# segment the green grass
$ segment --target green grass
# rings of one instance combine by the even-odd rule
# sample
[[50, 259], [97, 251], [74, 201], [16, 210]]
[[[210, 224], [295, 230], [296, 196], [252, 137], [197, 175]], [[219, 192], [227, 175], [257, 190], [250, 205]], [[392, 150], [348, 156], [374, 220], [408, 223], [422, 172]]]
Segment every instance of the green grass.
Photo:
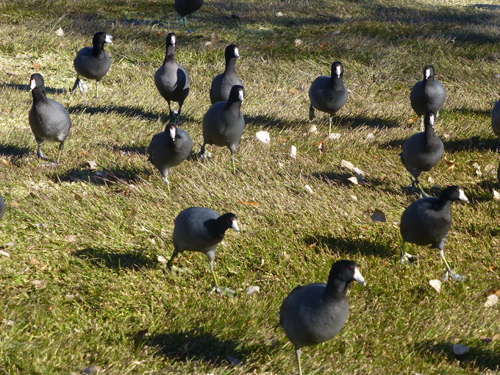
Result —
[[[352, 285], [349, 292], [350, 318], [339, 335], [327, 343], [303, 350], [303, 370], [308, 374], [493, 374], [500, 370], [500, 343], [480, 340], [500, 333], [499, 307], [483, 307], [489, 292], [500, 289], [499, 260], [499, 210], [491, 189], [498, 189], [495, 172], [499, 162], [489, 118], [493, 103], [499, 98], [500, 52], [498, 5], [473, 7], [474, 1], [341, 0], [337, 1], [206, 0], [202, 9], [189, 18], [194, 34], [187, 34], [174, 20], [173, 1], [122, 0], [0, 1], [0, 191], [8, 205], [0, 227], [0, 248], [11, 257], [0, 255], [0, 374], [78, 374], [93, 364], [102, 374], [296, 374], [294, 350], [277, 324], [281, 300], [297, 285], [326, 280], [332, 261], [348, 258], [358, 262], [368, 286]], [[398, 157], [403, 141], [419, 129], [409, 102], [409, 93], [426, 63], [432, 63], [449, 96], [435, 126], [446, 147], [443, 159], [421, 182], [433, 194], [451, 183], [462, 186], [472, 203], [452, 205], [454, 220], [444, 251], [453, 270], [466, 276], [464, 283], [445, 282], [439, 294], [430, 287], [429, 280], [440, 278], [444, 268], [437, 251], [413, 247], [420, 260], [412, 266], [399, 265], [399, 220], [404, 208], [417, 197], [405, 190], [410, 180]], [[152, 77], [164, 58], [166, 34], [171, 31], [178, 33], [177, 59], [190, 73], [191, 90], [183, 109], [183, 127], [193, 138], [193, 155], [203, 142], [201, 120], [208, 107], [211, 78], [223, 70], [223, 50], [228, 43], [238, 43], [241, 56], [236, 67], [248, 94], [242, 108], [247, 124], [236, 158], [237, 173], [232, 174], [228, 149], [208, 147], [214, 156], [206, 162], [189, 160], [170, 171], [171, 195], [145, 153], [152, 136], [164, 129], [168, 105], [157, 92]], [[241, 234], [229, 230], [217, 253], [215, 267], [223, 285], [239, 291], [234, 299], [206, 293], [212, 281], [205, 255], [185, 252], [176, 261], [187, 273], [169, 273], [157, 256], [171, 257], [173, 220], [182, 209], [193, 205], [210, 207], [221, 213], [231, 211], [238, 216]], [[36, 145], [27, 120], [32, 101], [27, 85], [33, 71], [43, 73], [49, 96], [68, 108], [73, 124], [58, 168], [45, 167], [35, 157]], [[328, 74], [333, 60], [343, 61], [349, 100], [335, 119], [333, 131], [341, 134], [339, 140], [327, 140], [328, 115], [316, 113], [317, 133], [309, 134], [307, 90], [315, 76]], [[100, 85], [100, 99], [69, 93], [75, 78], [72, 62], [77, 49], [90, 44], [92, 35], [101, 29], [113, 35], [115, 45], [105, 47], [113, 57], [111, 70]], [[346, 159], [367, 173], [366, 184], [355, 186], [346, 180], [354, 174], [340, 165]], [[254, 140], [255, 132], [266, 129], [271, 135], [270, 146]], [[451, 346], [457, 342], [472, 348], [464, 356], [454, 356]], [[385, 212], [387, 223], [375, 223], [369, 218], [376, 208]], [[46, 143], [44, 153], [56, 158], [57, 146]], [[260, 286], [260, 293], [246, 296], [244, 292], [249, 285]], [[297, 146], [297, 160], [288, 158], [291, 145]], [[228, 356], [242, 360], [242, 364], [233, 368]], [[474, 163], [480, 164], [483, 175], [475, 175]], [[218, 44], [209, 44], [212, 33], [217, 33]], [[63, 38], [55, 34], [59, 26], [66, 32]], [[322, 153], [317, 146], [325, 140]]]

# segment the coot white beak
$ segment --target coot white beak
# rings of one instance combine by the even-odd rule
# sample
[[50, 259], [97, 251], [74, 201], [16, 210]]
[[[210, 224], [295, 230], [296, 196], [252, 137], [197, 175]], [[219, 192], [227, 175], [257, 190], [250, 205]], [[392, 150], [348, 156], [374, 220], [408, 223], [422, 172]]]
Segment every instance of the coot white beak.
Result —
[[169, 131], [170, 132], [170, 136], [173, 142], [175, 142], [176, 138], [176, 129], [175, 127], [171, 127]]
[[366, 285], [366, 283], [357, 266], [354, 271], [354, 277], [353, 275], [354, 280], [355, 280], [361, 283], [362, 284]]
[[112, 38], [112, 36], [108, 34], [107, 33], [105, 40], [105, 42], [110, 44], [113, 45]]
[[464, 192], [462, 188], [460, 188], [459, 191], [459, 198], [460, 200], [468, 203], [469, 201]]
[[231, 227], [233, 229], [238, 233], [240, 232], [240, 231], [237, 224], [237, 220], [235, 219], [233, 219]]

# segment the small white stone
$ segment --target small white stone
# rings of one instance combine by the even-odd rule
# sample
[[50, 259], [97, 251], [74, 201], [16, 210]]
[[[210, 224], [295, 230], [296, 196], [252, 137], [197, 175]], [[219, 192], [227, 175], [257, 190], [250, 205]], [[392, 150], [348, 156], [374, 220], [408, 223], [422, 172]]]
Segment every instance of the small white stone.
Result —
[[317, 129], [316, 124], [315, 126], [314, 124], [310, 126], [308, 130], [309, 135], [310, 134], [318, 132], [317, 131]]
[[296, 147], [292, 145], [290, 149], [290, 157], [293, 159], [297, 158], [296, 157], [297, 151]]
[[57, 32], [55, 32], [57, 36], [62, 37], [64, 36], [64, 32], [62, 28], [60, 27], [55, 31]]
[[266, 131], [260, 131], [255, 134], [256, 139], [264, 143], [269, 144], [270, 142], [270, 136], [268, 132]]
[[0, 255], [8, 257], [10, 257], [10, 254], [4, 251], [0, 250]]
[[310, 193], [312, 194], [313, 192], [312, 188], [308, 185], [305, 185], [305, 189]]
[[157, 258], [158, 262], [163, 263], [167, 263], [167, 259], [164, 256], [160, 255]]
[[500, 193], [498, 192], [494, 189], [492, 189], [493, 196], [495, 200], [500, 200]]
[[336, 140], [340, 139], [341, 135], [340, 133], [332, 133], [329, 135], [329, 139], [332, 140]]
[[498, 300], [499, 300], [497, 295], [493, 294], [487, 297], [487, 300], [484, 305], [486, 307], [491, 307], [497, 304], [498, 304]]
[[303, 44], [302, 40], [298, 39], [295, 39], [294, 42], [295, 47], [297, 47]]
[[359, 200], [358, 199], [357, 196], [353, 195], [350, 195], [351, 199], [355, 201]]
[[453, 350], [454, 354], [458, 355], [462, 355], [469, 351], [469, 348], [463, 345], [459, 344], [454, 344], [453, 346]]
[[278, 17], [283, 17], [283, 13], [281, 12], [279, 12], [275, 15]]
[[246, 289], [245, 294], [249, 295], [251, 294], [260, 292], [260, 290], [259, 286], [250, 286]]

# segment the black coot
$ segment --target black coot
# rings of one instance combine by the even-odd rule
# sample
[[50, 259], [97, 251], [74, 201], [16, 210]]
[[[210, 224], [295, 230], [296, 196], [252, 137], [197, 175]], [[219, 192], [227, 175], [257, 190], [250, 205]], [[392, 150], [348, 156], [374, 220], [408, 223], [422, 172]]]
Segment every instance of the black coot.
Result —
[[313, 82], [309, 90], [310, 108], [309, 117], [311, 121], [314, 117], [314, 107], [318, 110], [329, 114], [329, 135], [331, 132], [331, 128], [333, 117], [337, 111], [341, 109], [347, 101], [348, 97], [348, 93], [343, 81], [344, 68], [341, 62], [337, 61], [331, 65], [331, 76], [321, 76], [316, 78]]
[[231, 158], [233, 171], [235, 171], [234, 155], [236, 151], [242, 136], [245, 124], [244, 118], [240, 110], [243, 101], [244, 91], [242, 86], [237, 85], [232, 87], [228, 102], [219, 102], [211, 106], [203, 118], [203, 132], [204, 142], [201, 150], [199, 154], [200, 159], [204, 157], [206, 144], [210, 144], [228, 147], [231, 153]]
[[210, 270], [214, 278], [215, 284], [211, 291], [215, 290], [220, 293], [227, 295], [235, 295], [233, 290], [219, 286], [218, 280], [214, 270], [213, 262], [217, 245], [223, 240], [226, 230], [231, 228], [239, 233], [236, 217], [233, 213], [227, 213], [221, 216], [212, 209], [201, 207], [190, 207], [180, 212], [176, 218], [174, 224], [173, 239], [174, 251], [170, 259], [167, 264], [168, 268], [172, 270], [172, 260], [180, 253], [184, 251], [192, 251], [205, 253], [209, 259], [210, 265]]
[[149, 159], [160, 172], [170, 192], [170, 185], [168, 179], [169, 169], [178, 165], [184, 161], [189, 156], [192, 146], [192, 141], [190, 135], [185, 131], [171, 123], [166, 126], [164, 131], [153, 136], [148, 149], [150, 155]]
[[439, 114], [439, 111], [445, 102], [446, 96], [446, 92], [441, 83], [434, 78], [435, 72], [432, 65], [426, 65], [423, 70], [423, 80], [416, 83], [413, 87], [410, 94], [410, 99], [412, 108], [421, 119], [421, 126], [422, 124], [422, 118], [429, 110], [436, 114], [436, 118]]
[[431, 247], [439, 249], [441, 257], [446, 266], [445, 279], [449, 276], [459, 281], [463, 278], [451, 270], [444, 256], [444, 247], [448, 232], [452, 223], [452, 219], [450, 207], [453, 202], [460, 200], [468, 203], [468, 200], [464, 193], [463, 189], [457, 186], [450, 186], [442, 191], [439, 198], [432, 197], [422, 198], [415, 201], [408, 206], [401, 216], [400, 230], [403, 240], [401, 262], [403, 263], [417, 257], [406, 253], [407, 242], [419, 245], [431, 245]]
[[177, 115], [177, 121], [180, 121], [181, 112], [182, 106], [189, 93], [190, 85], [189, 77], [186, 69], [177, 63], [175, 57], [176, 35], [175, 33], [168, 33], [166, 40], [166, 55], [163, 64], [155, 73], [155, 84], [160, 94], [164, 97], [168, 104], [170, 117], [172, 121], [175, 120], [175, 113], [171, 108], [171, 101], [177, 102], [179, 105], [179, 109]]
[[82, 94], [87, 88], [81, 79], [80, 76], [97, 81], [96, 82], [96, 86], [95, 97], [98, 98], [98, 83], [106, 74], [109, 71], [111, 63], [110, 58], [104, 49], [104, 44], [107, 43], [112, 44], [112, 36], [107, 34], [104, 32], [97, 32], [93, 38], [93, 47], [86, 47], [78, 51], [77, 55], [74, 60], [74, 67], [77, 73], [77, 78], [72, 89], [73, 93], [78, 87]]
[[232, 44], [226, 47], [225, 52], [225, 62], [226, 66], [225, 71], [214, 78], [210, 90], [210, 99], [212, 104], [222, 101], [228, 101], [230, 92], [233, 86], [238, 85], [243, 87], [243, 83], [236, 74], [235, 66], [236, 60], [240, 57], [237, 45]]
[[69, 133], [71, 125], [71, 121], [67, 110], [61, 104], [54, 100], [47, 98], [45, 89], [44, 80], [41, 74], [37, 73], [31, 75], [30, 82], [30, 87], [33, 98], [33, 103], [29, 113], [29, 123], [38, 145], [37, 158], [48, 159], [42, 151], [41, 146], [44, 141], [60, 143], [57, 163], [59, 163], [62, 150], [66, 139]]
[[185, 26], [187, 33], [194, 31], [188, 28], [188, 22], [186, 16], [193, 13], [199, 9], [200, 9], [203, 4], [203, 0], [174, 0], [174, 8], [178, 14], [180, 18], [180, 24]]
[[294, 345], [300, 374], [301, 374], [300, 351], [302, 347], [315, 345], [329, 340], [339, 333], [348, 318], [349, 307], [346, 295], [350, 283], [355, 280], [365, 285], [365, 282], [356, 263], [348, 260], [340, 260], [332, 265], [327, 284], [323, 283], [316, 283], [300, 286], [292, 290], [282, 303], [280, 310], [280, 323], [288, 339]]
[[437, 136], [434, 131], [435, 114], [430, 111], [425, 114], [424, 123], [425, 126], [424, 131], [413, 135], [408, 138], [403, 145], [403, 149], [400, 155], [401, 160], [410, 174], [414, 177], [413, 185], [417, 187], [423, 196], [427, 196], [424, 192], [419, 183], [418, 178], [423, 171], [429, 171], [438, 163], [442, 156], [444, 151], [444, 146], [442, 141]]

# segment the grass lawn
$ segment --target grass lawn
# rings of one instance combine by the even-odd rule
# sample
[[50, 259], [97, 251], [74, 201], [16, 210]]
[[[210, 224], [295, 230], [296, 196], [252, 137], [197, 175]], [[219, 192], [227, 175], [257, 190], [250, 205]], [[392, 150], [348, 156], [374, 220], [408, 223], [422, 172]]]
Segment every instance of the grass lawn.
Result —
[[[189, 17], [190, 34], [174, 19], [173, 0], [0, 0], [0, 191], [8, 205], [0, 226], [0, 374], [296, 374], [297, 370], [293, 348], [278, 325], [278, 310], [285, 296], [297, 285], [326, 280], [333, 261], [348, 258], [357, 262], [368, 286], [354, 283], [349, 290], [350, 316], [341, 333], [329, 342], [302, 350], [303, 374], [492, 374], [500, 372], [500, 306], [484, 307], [489, 295], [500, 292], [500, 214], [493, 190], [500, 190], [496, 175], [499, 159], [489, 117], [494, 104], [500, 97], [500, 7], [497, 0], [306, 0], [206, 0], [201, 10]], [[404, 141], [421, 128], [409, 101], [410, 88], [420, 79], [425, 64], [433, 64], [437, 78], [447, 90], [447, 99], [436, 121], [436, 132], [446, 145], [443, 157], [433, 170], [420, 176], [427, 193], [437, 196], [443, 186], [461, 185], [471, 203], [452, 205], [453, 222], [444, 251], [453, 270], [465, 276], [464, 282], [445, 281], [438, 294], [428, 282], [440, 278], [445, 269], [437, 250], [414, 246], [408, 251], [420, 257], [412, 266], [400, 264], [400, 214], [418, 196], [407, 189], [411, 178], [398, 158]], [[183, 108], [183, 127], [193, 138], [193, 158], [170, 170], [171, 194], [146, 154], [149, 141], [167, 125], [168, 105], [155, 88], [153, 75], [164, 59], [166, 34], [177, 32], [176, 58], [190, 74], [191, 89]], [[228, 149], [208, 146], [213, 156], [203, 163], [194, 157], [202, 145], [202, 118], [210, 106], [209, 91], [211, 80], [224, 69], [224, 48], [231, 43], [238, 44], [241, 57], [235, 65], [247, 93], [242, 108], [247, 124], [236, 157], [236, 174], [231, 168]], [[216, 255], [215, 268], [222, 284], [238, 291], [235, 299], [207, 293], [213, 281], [205, 254], [185, 252], [174, 261], [187, 272], [169, 273], [161, 257], [169, 258], [173, 250], [171, 237], [175, 215], [191, 205], [237, 214], [241, 234], [229, 230]], [[49, 97], [66, 106], [72, 119], [72, 128], [57, 168], [36, 159], [36, 144], [27, 119], [33, 100], [28, 88], [31, 73], [43, 74]], [[114, 44], [105, 47], [112, 57], [112, 67], [99, 86], [99, 98], [70, 92], [76, 77], [72, 64], [77, 50], [88, 45], [97, 30], [112, 34]], [[328, 139], [328, 115], [320, 112], [309, 122], [308, 90], [315, 76], [327, 75], [334, 60], [342, 61], [349, 99], [333, 120], [334, 139]], [[341, 161], [347, 161], [364, 171], [365, 184], [354, 184], [348, 179], [355, 174]], [[261, 129], [270, 133], [270, 145], [254, 139]], [[470, 348], [464, 355], [455, 355], [452, 348], [457, 342]], [[56, 159], [57, 145], [44, 143], [43, 151]], [[370, 217], [378, 209], [385, 214], [386, 222], [374, 222]], [[260, 293], [244, 294], [248, 286], [259, 286]], [[297, 148], [297, 158], [289, 157], [291, 145]]]

